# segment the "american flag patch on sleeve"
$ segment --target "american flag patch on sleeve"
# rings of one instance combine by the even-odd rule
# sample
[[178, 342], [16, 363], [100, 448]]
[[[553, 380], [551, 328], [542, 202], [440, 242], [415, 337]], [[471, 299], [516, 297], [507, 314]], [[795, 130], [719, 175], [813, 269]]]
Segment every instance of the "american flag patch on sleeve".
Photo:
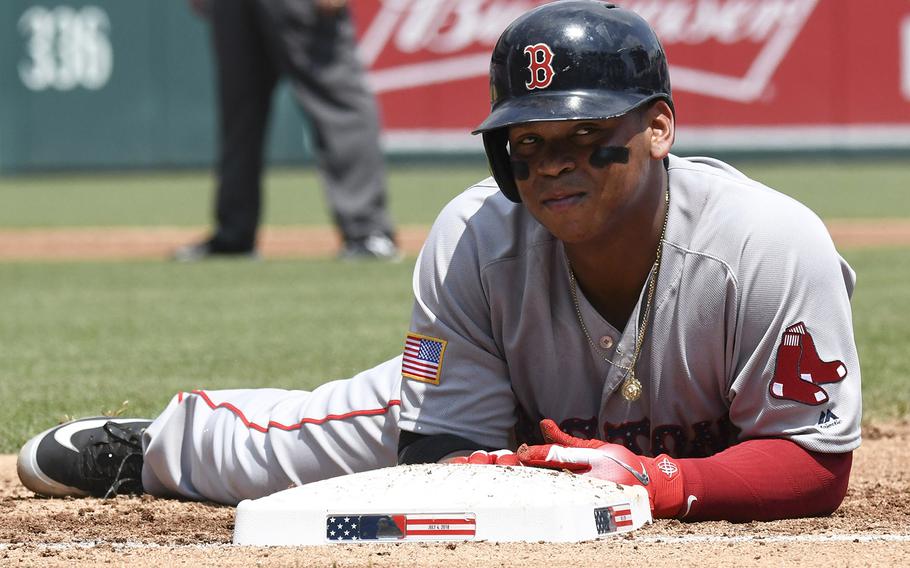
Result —
[[439, 384], [442, 362], [447, 343], [445, 340], [421, 335], [410, 332], [406, 338], [403, 355], [402, 366], [402, 376], [412, 379], [436, 385]]

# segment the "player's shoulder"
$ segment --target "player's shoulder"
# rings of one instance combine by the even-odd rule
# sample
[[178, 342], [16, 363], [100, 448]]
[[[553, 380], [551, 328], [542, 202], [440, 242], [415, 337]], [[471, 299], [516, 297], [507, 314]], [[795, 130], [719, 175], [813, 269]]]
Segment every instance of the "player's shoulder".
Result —
[[669, 164], [672, 187], [677, 185], [694, 201], [707, 206], [710, 213], [741, 215], [752, 218], [761, 218], [765, 215], [774, 215], [777, 219], [782, 212], [786, 218], [792, 217], [817, 219], [816, 214], [799, 201], [748, 176], [729, 164], [717, 159], [706, 157], [693, 157], [683, 158], [671, 156]]
[[493, 177], [488, 177], [470, 186], [451, 199], [443, 208], [437, 217], [437, 223], [441, 220], [456, 220], [467, 221], [482, 210], [497, 209], [504, 214], [509, 208], [509, 202], [501, 196], [497, 185]]
[[818, 215], [802, 203], [749, 177], [735, 168], [717, 159], [700, 157], [682, 158], [671, 156], [669, 167], [671, 186], [671, 200], [678, 199], [677, 205], [686, 213], [679, 218], [685, 226], [674, 232], [682, 246], [734, 262], [745, 252], [758, 253], [788, 250], [797, 253], [802, 250], [810, 252], [819, 247], [833, 250], [829, 233]]
[[427, 241], [444, 250], [454, 250], [459, 247], [473, 249], [480, 264], [487, 264], [503, 258], [518, 256], [524, 250], [540, 241], [552, 241], [553, 237], [528, 213], [526, 208], [507, 199], [501, 191], [493, 178], [489, 177], [471, 186], [452, 199], [441, 211], [435, 221]]

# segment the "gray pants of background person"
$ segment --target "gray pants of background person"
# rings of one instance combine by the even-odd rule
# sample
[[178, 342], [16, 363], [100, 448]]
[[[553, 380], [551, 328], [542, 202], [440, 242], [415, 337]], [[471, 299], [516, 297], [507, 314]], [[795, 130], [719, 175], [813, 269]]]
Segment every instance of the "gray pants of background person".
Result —
[[385, 168], [379, 144], [379, 122], [375, 99], [365, 86], [363, 69], [356, 55], [354, 28], [346, 9], [330, 15], [318, 10], [311, 0], [212, 0], [211, 15], [218, 76], [220, 143], [216, 211], [217, 227], [210, 246], [217, 251], [242, 252], [254, 250], [262, 200], [261, 184], [264, 143], [274, 88], [281, 75], [290, 79], [297, 101], [312, 125], [319, 167], [334, 220], [347, 244], [377, 233], [392, 237], [392, 226], [386, 208]]

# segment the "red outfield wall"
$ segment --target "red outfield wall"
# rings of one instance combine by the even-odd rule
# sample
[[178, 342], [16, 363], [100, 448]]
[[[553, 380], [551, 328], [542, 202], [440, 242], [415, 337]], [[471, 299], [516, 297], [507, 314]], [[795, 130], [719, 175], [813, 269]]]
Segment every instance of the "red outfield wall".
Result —
[[[630, 0], [616, 3], [640, 13], [654, 26], [668, 53], [679, 125], [677, 144], [688, 148], [752, 149], [769, 148], [846, 149], [910, 148], [910, 0]], [[390, 150], [479, 149], [479, 143], [466, 134], [482, 120], [488, 110], [487, 68], [494, 41], [513, 18], [532, 7], [546, 2], [539, 0], [354, 0], [352, 4], [359, 29], [362, 54], [370, 69], [370, 83], [379, 95]]]

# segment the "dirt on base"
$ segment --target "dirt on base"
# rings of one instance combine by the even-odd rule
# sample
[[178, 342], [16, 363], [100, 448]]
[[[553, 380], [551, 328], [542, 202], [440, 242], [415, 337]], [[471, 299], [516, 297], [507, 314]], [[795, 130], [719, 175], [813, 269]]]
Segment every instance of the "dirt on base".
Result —
[[[163, 227], [143, 227], [139, 228], [88, 228], [0, 230], [0, 260], [112, 260], [150, 258], [168, 258], [178, 246], [201, 240], [205, 235], [205, 229]], [[340, 239], [333, 229], [323, 227], [272, 227], [262, 230], [259, 249], [266, 258], [323, 257], [333, 256], [340, 248]], [[826, 223], [838, 247], [844, 249], [865, 247], [910, 246], [910, 219], [842, 220], [834, 219]], [[425, 239], [428, 229], [424, 226], [403, 226], [398, 229], [398, 243], [405, 254], [416, 255]]]
[[842, 506], [832, 517], [751, 523], [659, 521], [627, 535], [599, 541], [570, 544], [515, 544], [469, 543], [359, 545], [335, 545], [320, 547], [239, 547], [231, 545], [234, 508], [207, 504], [146, 497], [118, 497], [110, 500], [37, 498], [19, 484], [15, 471], [15, 456], [0, 456], [0, 564], [36, 566], [105, 565], [180, 566], [184, 565], [253, 566], [455, 566], [462, 568], [509, 566], [582, 566], [605, 565], [651, 566], [774, 566], [796, 564], [803, 566], [910, 566], [910, 422], [865, 427], [863, 446], [856, 452], [850, 489]]

